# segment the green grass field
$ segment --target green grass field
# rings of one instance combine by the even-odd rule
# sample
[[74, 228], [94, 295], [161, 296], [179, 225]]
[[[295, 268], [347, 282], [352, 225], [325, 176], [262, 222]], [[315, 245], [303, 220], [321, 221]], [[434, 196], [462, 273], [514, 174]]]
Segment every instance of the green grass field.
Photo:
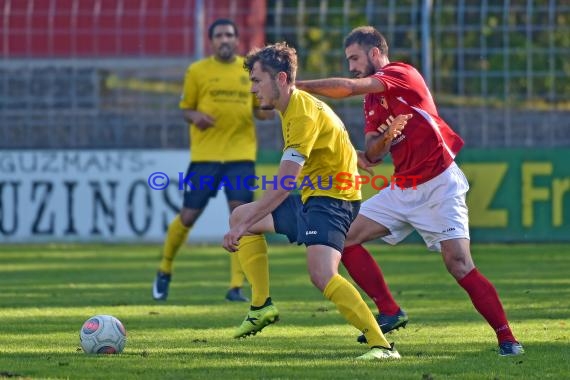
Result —
[[[514, 331], [526, 348], [526, 355], [513, 358], [498, 357], [494, 333], [474, 309], [465, 293], [446, 272], [439, 256], [418, 245], [391, 246], [369, 245], [382, 267], [395, 295], [411, 318], [408, 327], [388, 335], [404, 358], [399, 361], [362, 363], [353, 360], [367, 349], [356, 342], [357, 331], [345, 322], [332, 304], [311, 285], [306, 271], [303, 247], [276, 244], [269, 248], [273, 298], [281, 313], [281, 321], [256, 336], [242, 340], [233, 340], [230, 335], [246, 314], [248, 305], [224, 302], [230, 261], [220, 247], [187, 246], [178, 255], [169, 301], [157, 304], [151, 297], [151, 285], [158, 262], [160, 246], [106, 245], [3, 245], [0, 249], [0, 377], [67, 379], [385, 379], [559, 379], [570, 378], [570, 245], [473, 245], [473, 254], [479, 268], [498, 288]], [[85, 355], [80, 349], [78, 335], [82, 323], [93, 314], [112, 314], [123, 322], [128, 332], [128, 342], [123, 354], [108, 356]]]

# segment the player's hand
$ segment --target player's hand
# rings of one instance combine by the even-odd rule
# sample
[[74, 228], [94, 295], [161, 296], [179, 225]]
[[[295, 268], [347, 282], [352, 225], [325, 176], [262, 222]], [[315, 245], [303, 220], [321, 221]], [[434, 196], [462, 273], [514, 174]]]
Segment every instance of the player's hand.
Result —
[[239, 241], [241, 237], [246, 233], [239, 225], [232, 228], [224, 235], [223, 242], [223, 246], [229, 253], [236, 252], [239, 245]]
[[212, 127], [214, 125], [215, 119], [213, 118], [209, 115], [202, 113], [196, 113], [193, 118], [193, 123], [197, 128], [201, 130], [205, 130]]
[[401, 114], [397, 116], [391, 121], [387, 121], [388, 129], [385, 136], [387, 141], [391, 141], [393, 140], [402, 134], [402, 131], [407, 123], [408, 120], [412, 118], [413, 114]]
[[377, 165], [381, 163], [383, 161], [381, 160], [376, 161], [378, 162], [373, 162], [368, 159], [364, 151], [356, 150], [357, 156], [357, 167], [365, 171], [370, 175], [374, 175], [374, 171], [373, 171], [372, 167]]

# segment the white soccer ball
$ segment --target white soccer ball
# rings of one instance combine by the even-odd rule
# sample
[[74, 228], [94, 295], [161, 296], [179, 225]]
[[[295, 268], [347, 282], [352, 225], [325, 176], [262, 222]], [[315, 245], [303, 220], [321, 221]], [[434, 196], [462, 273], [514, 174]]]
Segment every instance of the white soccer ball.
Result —
[[85, 353], [90, 354], [117, 354], [122, 352], [126, 343], [126, 330], [122, 323], [116, 318], [110, 315], [95, 315], [84, 322], [80, 332], [80, 344]]

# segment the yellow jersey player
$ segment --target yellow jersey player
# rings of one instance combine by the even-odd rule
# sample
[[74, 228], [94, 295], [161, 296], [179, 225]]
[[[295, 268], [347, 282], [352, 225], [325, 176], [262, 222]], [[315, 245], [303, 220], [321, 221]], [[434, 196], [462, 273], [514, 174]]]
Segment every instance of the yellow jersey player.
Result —
[[[276, 109], [281, 114], [284, 148], [278, 174], [270, 181], [265, 181], [265, 192], [259, 200], [236, 208], [230, 216], [230, 229], [224, 237], [223, 247], [238, 257], [252, 289], [252, 299], [249, 313], [234, 334], [235, 339], [255, 334], [278, 319], [280, 314], [270, 298], [267, 250], [264, 232], [274, 232], [286, 235], [290, 241], [306, 245], [308, 270], [313, 284], [335, 305], [346, 320], [366, 336], [370, 350], [357, 358], [367, 360], [399, 358], [399, 354], [386, 340], [367, 305], [353, 285], [337, 272], [347, 232], [360, 207], [361, 194], [352, 179], [357, 175], [357, 156], [343, 123], [326, 104], [309, 94], [295, 88], [297, 61], [296, 50], [283, 43], [279, 43], [252, 50], [244, 61], [252, 82], [252, 92], [256, 95], [262, 109]], [[300, 194], [290, 194], [300, 177]], [[340, 172], [344, 176], [341, 184], [335, 182]]]
[[[179, 249], [187, 240], [190, 230], [206, 207], [211, 197], [215, 197], [219, 188], [223, 186], [230, 210], [253, 200], [252, 184], [243, 184], [243, 178], [253, 178], [255, 171], [254, 165], [257, 146], [254, 117], [262, 119], [273, 117], [273, 111], [265, 112], [256, 108], [256, 101], [249, 91], [249, 78], [243, 68], [244, 58], [235, 54], [238, 43], [238, 29], [232, 21], [227, 19], [218, 19], [209, 26], [208, 35], [215, 54], [190, 65], [185, 73], [183, 92], [179, 105], [185, 120], [190, 126], [190, 140], [191, 162], [187, 170], [184, 181], [184, 196], [183, 205], [179, 213], [170, 224], [164, 244], [160, 266], [153, 284], [152, 295], [155, 300], [166, 300], [172, 275], [173, 261]], [[244, 280], [243, 272], [236, 257], [231, 256], [231, 277], [226, 299], [230, 301], [248, 301], [241, 291]]]

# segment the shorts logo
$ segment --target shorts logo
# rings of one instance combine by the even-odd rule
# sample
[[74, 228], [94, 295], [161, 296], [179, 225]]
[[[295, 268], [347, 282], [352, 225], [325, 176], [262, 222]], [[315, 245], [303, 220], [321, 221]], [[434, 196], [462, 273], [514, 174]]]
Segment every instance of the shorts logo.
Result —
[[449, 227], [451, 228], [448, 228], [442, 231], [442, 233], [450, 232], [455, 231], [455, 228], [453, 227]]
[[319, 233], [316, 231], [306, 231], [306, 236], [311, 235], [316, 235]]

